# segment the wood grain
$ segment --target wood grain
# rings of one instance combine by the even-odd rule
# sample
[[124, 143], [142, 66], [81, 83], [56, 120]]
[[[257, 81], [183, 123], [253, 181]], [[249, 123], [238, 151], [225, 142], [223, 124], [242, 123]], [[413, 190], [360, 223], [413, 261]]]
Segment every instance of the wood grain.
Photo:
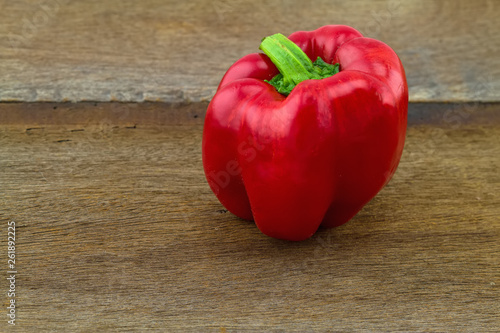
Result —
[[242, 56], [256, 51], [262, 37], [278, 32], [289, 34], [298, 30], [312, 30], [327, 24], [346, 24], [355, 27], [367, 36], [381, 39], [395, 49], [405, 65], [412, 101], [430, 102], [449, 101], [500, 101], [500, 46], [498, 39], [500, 7], [498, 2], [493, 0], [470, 1], [466, 0], [408, 0], [303, 1], [293, 0], [274, 1], [254, 0], [177, 1], [151, 0], [142, 1], [120, 0], [99, 1], [39, 0], [15, 1], [0, 0], [0, 101], [35, 102], [87, 101], [156, 102], [179, 103], [205, 101], [212, 97], [220, 79], [230, 65]]
[[[16, 331], [104, 332], [110, 331], [257, 332], [366, 331], [445, 332], [498, 332], [500, 328], [500, 201], [498, 195], [500, 180], [500, 126], [498, 105], [477, 105], [466, 106], [448, 105], [434, 106], [426, 111], [443, 115], [440, 121], [426, 123], [418, 116], [412, 116], [401, 165], [391, 183], [349, 223], [339, 228], [320, 231], [308, 241], [296, 243], [274, 240], [262, 235], [252, 223], [240, 220], [224, 210], [206, 185], [201, 164], [200, 145], [203, 117], [190, 117], [186, 122], [157, 124], [144, 122], [131, 126], [136, 120], [99, 118], [104, 120], [78, 122], [61, 116], [59, 123], [33, 127], [33, 120], [11, 122], [0, 127], [0, 211], [1, 231], [0, 248], [6, 249], [6, 224], [10, 219], [17, 222], [17, 293], [18, 313]], [[112, 114], [123, 105], [97, 104], [94, 116]], [[56, 109], [63, 114], [66, 106], [75, 114], [89, 112], [92, 103], [79, 109], [80, 104], [63, 104]], [[412, 109], [412, 114], [426, 114], [425, 104]], [[449, 110], [462, 121], [447, 122]], [[6, 270], [1, 268], [0, 279], [5, 282]]]

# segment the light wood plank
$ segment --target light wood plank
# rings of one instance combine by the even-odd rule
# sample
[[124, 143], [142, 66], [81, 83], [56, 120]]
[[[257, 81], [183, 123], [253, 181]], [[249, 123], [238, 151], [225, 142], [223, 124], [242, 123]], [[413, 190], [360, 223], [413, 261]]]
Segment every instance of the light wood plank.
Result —
[[73, 101], [153, 101], [171, 102], [206, 101], [212, 97], [220, 79], [230, 65], [244, 55], [257, 51], [262, 37], [278, 32], [289, 34], [298, 30], [312, 30], [327, 24], [346, 24], [355, 27], [367, 36], [383, 40], [398, 52], [406, 68], [412, 101], [500, 101], [500, 67], [498, 38], [500, 9], [497, 1], [438, 0], [407, 0], [306, 1], [290, 0], [277, 1], [217, 0], [178, 1], [150, 0], [138, 2], [129, 0], [89, 1], [47, 0], [12, 1], [0, 0], [0, 101]]

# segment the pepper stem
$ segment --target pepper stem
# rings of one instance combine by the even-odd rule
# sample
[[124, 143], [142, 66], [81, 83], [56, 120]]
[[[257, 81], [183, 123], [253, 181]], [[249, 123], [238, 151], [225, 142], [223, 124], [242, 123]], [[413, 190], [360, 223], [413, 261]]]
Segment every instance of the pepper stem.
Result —
[[266, 81], [275, 87], [282, 94], [288, 95], [296, 85], [303, 81], [311, 79], [322, 79], [333, 75], [339, 72], [338, 68], [338, 64], [333, 65], [325, 63], [320, 57], [313, 63], [305, 53], [294, 43], [282, 34], [278, 33], [263, 39], [259, 48], [265, 53], [276, 66], [281, 73], [277, 75], [271, 80]]
[[280, 33], [264, 38], [261, 43], [260, 48], [271, 60], [277, 67], [283, 76], [285, 81], [289, 81], [297, 84], [305, 80], [314, 78], [312, 67], [312, 62], [302, 50], [294, 43], [282, 34]]

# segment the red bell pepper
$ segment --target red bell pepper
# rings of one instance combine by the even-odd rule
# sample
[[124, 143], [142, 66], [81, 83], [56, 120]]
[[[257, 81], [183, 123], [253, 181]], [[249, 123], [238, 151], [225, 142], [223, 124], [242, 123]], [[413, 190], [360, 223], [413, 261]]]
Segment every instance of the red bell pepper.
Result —
[[264, 38], [260, 48], [265, 52], [246, 55], [232, 65], [224, 76], [207, 110], [203, 134], [202, 152], [204, 169], [208, 183], [219, 200], [228, 210], [242, 219], [253, 220], [263, 233], [272, 237], [297, 241], [307, 239], [315, 233], [319, 226], [332, 227], [346, 223], [388, 183], [397, 168], [403, 149], [407, 122], [408, 90], [403, 66], [395, 52], [383, 42], [362, 36], [358, 31], [348, 26], [330, 25], [308, 32], [302, 31], [294, 33], [287, 38], [279, 34]]

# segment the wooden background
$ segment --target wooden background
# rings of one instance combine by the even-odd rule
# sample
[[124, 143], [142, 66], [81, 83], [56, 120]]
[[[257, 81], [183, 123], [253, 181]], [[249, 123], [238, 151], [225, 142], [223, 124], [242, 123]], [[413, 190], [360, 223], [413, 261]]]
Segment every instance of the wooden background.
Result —
[[262, 38], [278, 32], [289, 34], [298, 30], [312, 30], [327, 24], [345, 24], [353, 26], [367, 36], [383, 40], [399, 54], [407, 71], [411, 101], [500, 101], [500, 86], [499, 3], [495, 0], [441, 0], [391, 0], [311, 1], [289, 0], [272, 1], [258, 0], [213, 0], [180, 1], [148, 0], [139, 2], [130, 0], [85, 1], [53, 0], [10, 1], [0, 0], [0, 101], [129, 101], [196, 102], [210, 99], [226, 69], [243, 55], [257, 51]]
[[[495, 1], [230, 1], [108, 1], [104, 2], [59, 0], [0, 2], [0, 248], [1, 312], [0, 332], [16, 331], [23, 332], [165, 332], [500, 332], [500, 169], [499, 28], [499, 2]], [[261, 37], [273, 33], [315, 28], [328, 23], [350, 24], [396, 48], [406, 66], [411, 96], [407, 141], [401, 163], [392, 181], [349, 223], [336, 229], [321, 230], [308, 241], [293, 243], [275, 240], [261, 234], [255, 226], [226, 212], [206, 185], [201, 163], [201, 137], [205, 109], [224, 70], [239, 57], [255, 50]], [[16, 327], [7, 325], [7, 221], [17, 222]]]

